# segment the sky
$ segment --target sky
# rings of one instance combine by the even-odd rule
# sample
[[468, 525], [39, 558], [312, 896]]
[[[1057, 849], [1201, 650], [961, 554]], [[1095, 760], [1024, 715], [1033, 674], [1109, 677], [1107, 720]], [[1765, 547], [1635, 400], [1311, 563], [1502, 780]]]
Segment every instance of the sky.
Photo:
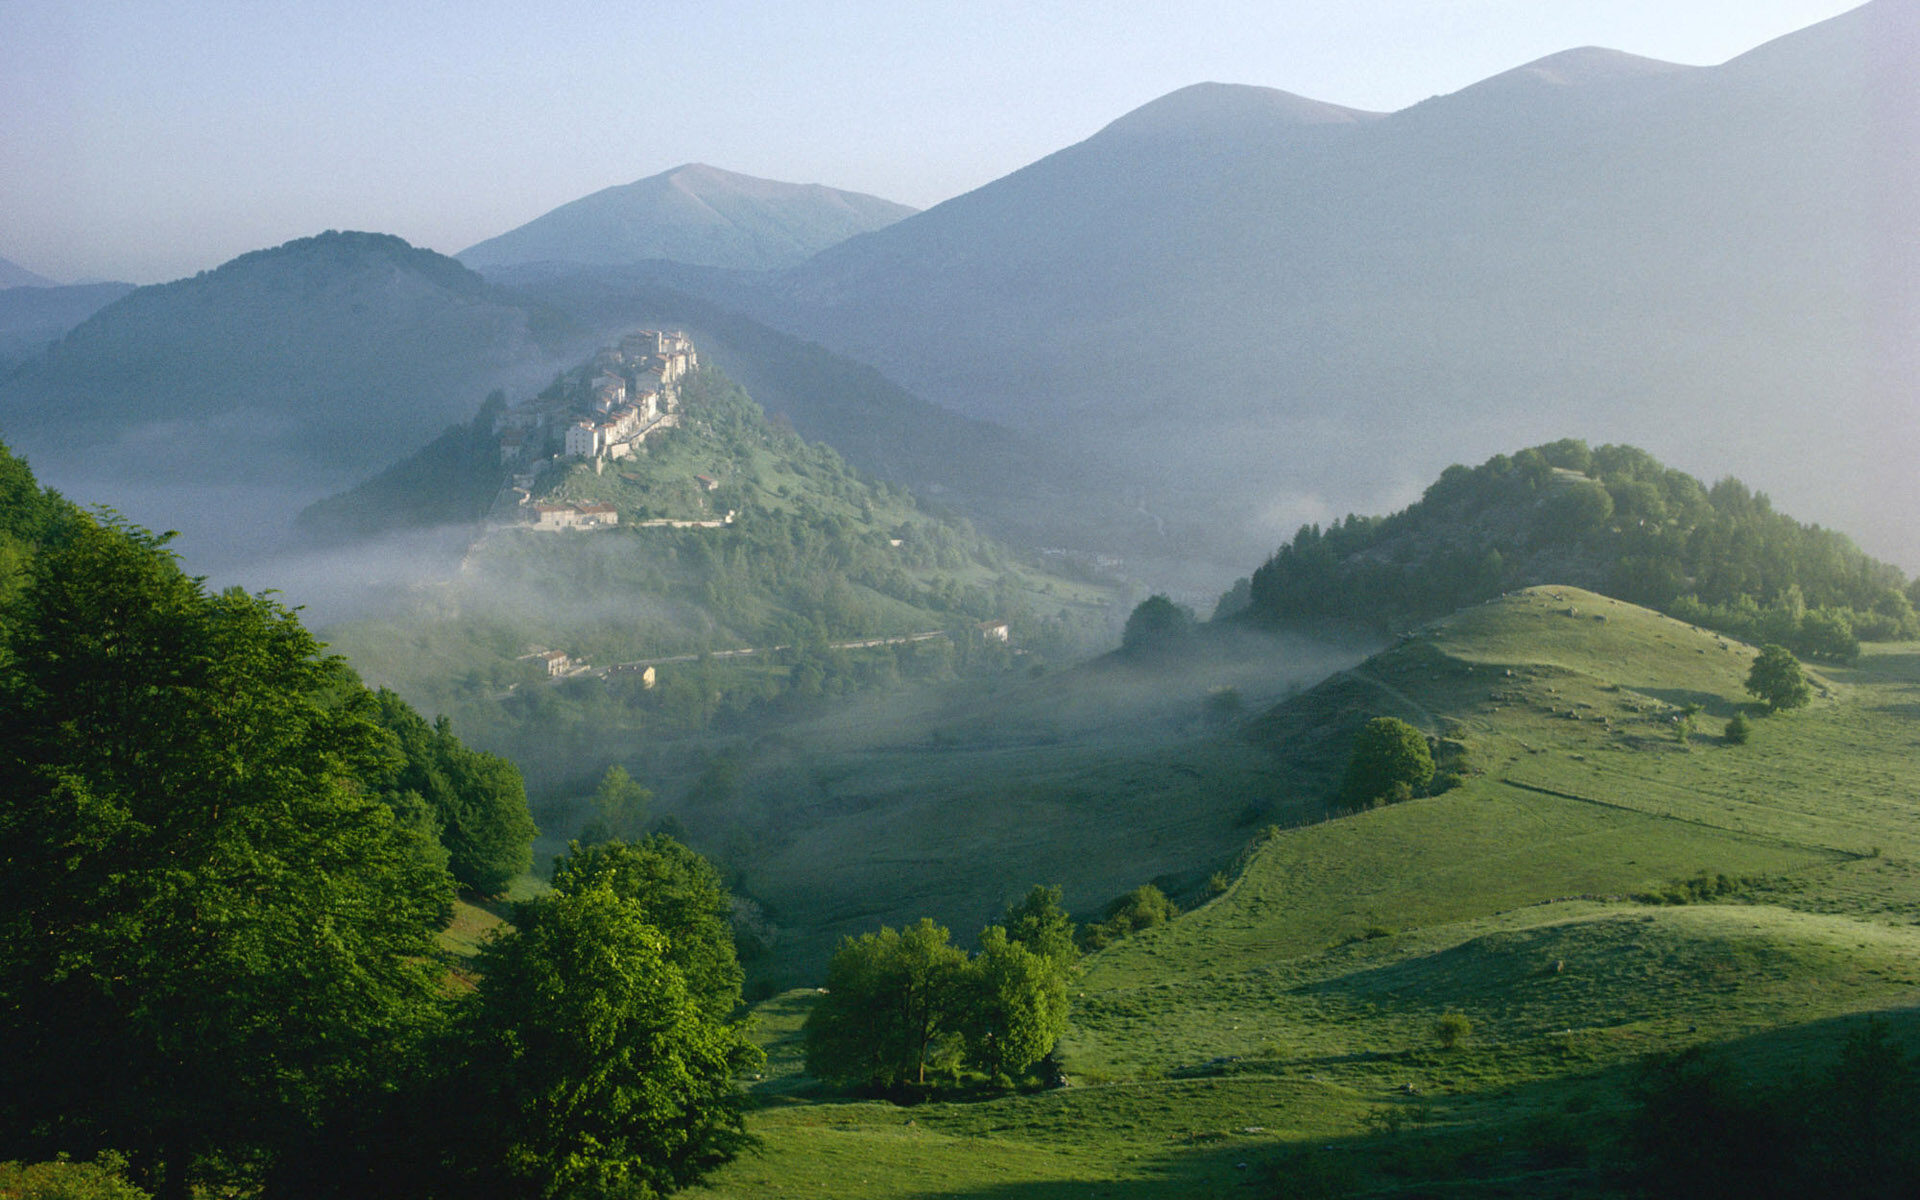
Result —
[[332, 228], [382, 231], [451, 254], [586, 194], [696, 161], [749, 175], [845, 188], [927, 208], [1082, 139], [1130, 109], [1193, 82], [1218, 81], [1275, 87], [1355, 108], [1392, 111], [1563, 49], [1593, 44], [1683, 63], [1710, 65], [1856, 6], [1849, 0], [1191, 0], [1180, 6], [1124, 0], [805, 0], [634, 0], [620, 4], [582, 0], [0, 0], [0, 256], [60, 282], [102, 278], [154, 283], [211, 268], [239, 254]]

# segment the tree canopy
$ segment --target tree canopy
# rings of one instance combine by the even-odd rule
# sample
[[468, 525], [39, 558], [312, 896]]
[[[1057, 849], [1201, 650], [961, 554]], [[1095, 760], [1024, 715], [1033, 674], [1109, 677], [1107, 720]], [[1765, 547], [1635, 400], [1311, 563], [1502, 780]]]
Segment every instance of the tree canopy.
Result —
[[820, 1079], [843, 1086], [878, 1089], [924, 1084], [928, 1066], [970, 1063], [997, 1081], [1022, 1073], [1050, 1052], [1065, 1029], [1068, 1012], [1066, 977], [1073, 947], [1051, 944], [1059, 930], [1058, 889], [1035, 887], [1027, 899], [1038, 919], [1024, 923], [1052, 953], [1040, 953], [998, 925], [982, 931], [980, 952], [972, 957], [950, 943], [949, 931], [927, 919], [902, 930], [887, 929], [842, 941], [828, 968], [827, 985], [805, 1024], [807, 1070]]
[[1788, 649], [1782, 646], [1771, 644], [1763, 647], [1751, 666], [1745, 688], [1775, 712], [1805, 706], [1811, 699], [1811, 688], [1799, 663]]
[[1037, 884], [1032, 886], [1022, 900], [1008, 908], [1002, 923], [1007, 939], [1023, 945], [1035, 953], [1069, 967], [1079, 959], [1079, 952], [1075, 940], [1075, 925], [1071, 916], [1061, 905], [1062, 888]]
[[1405, 798], [1422, 793], [1432, 779], [1436, 770], [1425, 735], [1411, 725], [1394, 717], [1379, 717], [1368, 721], [1356, 735], [1336, 801], [1346, 807], [1364, 806], [1383, 799]]
[[650, 922], [645, 907], [600, 880], [518, 908], [515, 928], [483, 949], [479, 989], [461, 1013], [466, 1069], [460, 1077], [463, 1104], [478, 1106], [478, 1120], [456, 1152], [459, 1194], [565, 1198], [654, 1197], [688, 1185], [748, 1145], [736, 1076], [762, 1060], [741, 1026], [714, 1020], [673, 963], [671, 940]]
[[635, 905], [641, 919], [664, 935], [666, 960], [683, 975], [689, 993], [713, 1020], [725, 1019], [740, 1004], [742, 977], [730, 924], [732, 901], [717, 872], [706, 859], [666, 834], [655, 834], [633, 843], [615, 841], [589, 846], [574, 843], [555, 865], [554, 888], [563, 896], [602, 886]]
[[444, 716], [430, 725], [395, 693], [383, 688], [374, 695], [378, 721], [398, 742], [402, 759], [379, 780], [383, 796], [406, 818], [423, 805], [435, 835], [445, 847], [453, 876], [460, 884], [484, 895], [497, 894], [531, 865], [531, 844], [537, 832], [527, 806], [524, 785], [516, 768], [503, 758], [464, 746]]
[[1152, 657], [1176, 653], [1187, 647], [1193, 636], [1195, 624], [1194, 614], [1165, 595], [1156, 594], [1141, 602], [1130, 614], [1123, 631], [1122, 652], [1133, 657]]
[[958, 986], [968, 958], [963, 950], [950, 944], [949, 931], [924, 917], [919, 923], [901, 930], [887, 928], [855, 938], [844, 939], [828, 965], [825, 993], [806, 1021], [806, 1062], [809, 1073], [829, 1082], [856, 1087], [887, 1087], [908, 1082], [922, 1083], [937, 1042], [950, 1035], [965, 1000]]
[[1006, 930], [996, 926], [982, 931], [980, 952], [970, 961], [962, 977], [963, 997], [959, 1025], [969, 1059], [996, 1080], [1020, 1073], [1049, 1053], [1067, 1028], [1068, 1008], [1065, 974], [1058, 961], [1036, 953], [1019, 941], [1010, 940]]
[[1630, 446], [1590, 447], [1568, 439], [1489, 459], [1479, 467], [1449, 466], [1416, 503], [1387, 517], [1350, 516], [1326, 526], [1305, 525], [1252, 575], [1248, 598], [1249, 615], [1264, 622], [1333, 619], [1399, 628], [1521, 586], [1555, 582], [1584, 586], [1752, 641], [1774, 641], [1813, 656], [1851, 657], [1859, 639], [1880, 640], [1920, 636], [1920, 627], [1900, 569], [1872, 559], [1839, 532], [1802, 524], [1774, 510], [1768, 497], [1729, 477], [1709, 487]]
[[180, 570], [161, 538], [114, 521], [75, 517], [56, 541], [37, 550], [0, 618], [0, 874], [0, 1089], [0, 1128], [25, 1150], [124, 1151], [137, 1178], [177, 1196], [216, 1159], [236, 1171], [294, 1136], [341, 1092], [360, 1086], [434, 998], [428, 936], [449, 901], [449, 881], [412, 831], [366, 785], [391, 765], [392, 744], [376, 723], [373, 699], [279, 604], [235, 590], [211, 596]]

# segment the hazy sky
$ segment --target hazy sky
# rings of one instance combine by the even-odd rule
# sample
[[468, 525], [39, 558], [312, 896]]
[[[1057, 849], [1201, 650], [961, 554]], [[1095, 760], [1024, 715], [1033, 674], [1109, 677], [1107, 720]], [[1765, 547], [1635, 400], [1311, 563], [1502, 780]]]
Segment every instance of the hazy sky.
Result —
[[80, 0], [0, 0], [0, 256], [63, 282], [89, 276], [153, 282], [209, 268], [239, 253], [336, 227], [384, 231], [450, 254], [574, 198], [695, 160], [769, 179], [829, 184], [928, 207], [1078, 140], [1140, 103], [1203, 79], [1271, 86], [1354, 107], [1391, 111], [1564, 48], [1597, 44], [1679, 62], [1711, 64], [1855, 6], [1851, 0], [1191, 0], [1181, 5], [1114, 0], [801, 0], [638, 0], [626, 4], [557, 0]]

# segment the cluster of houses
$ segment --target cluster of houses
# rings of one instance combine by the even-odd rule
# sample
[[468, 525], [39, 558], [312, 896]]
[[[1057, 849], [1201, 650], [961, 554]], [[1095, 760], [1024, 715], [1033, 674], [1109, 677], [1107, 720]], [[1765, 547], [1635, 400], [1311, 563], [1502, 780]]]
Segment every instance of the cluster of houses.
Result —
[[559, 386], [501, 413], [495, 425], [502, 465], [524, 468], [551, 457], [577, 458], [597, 462], [632, 456], [653, 432], [676, 425], [679, 382], [698, 365], [697, 354], [685, 333], [641, 329], [598, 352], [584, 367], [562, 380]]
[[652, 433], [677, 426], [680, 383], [698, 364], [697, 353], [685, 333], [641, 329], [598, 352], [585, 366], [563, 377], [550, 389], [501, 413], [495, 423], [501, 465], [515, 469], [512, 485], [519, 498], [513, 521], [541, 530], [592, 530], [617, 526], [619, 516], [612, 505], [532, 503], [533, 476], [539, 463], [557, 458], [591, 461], [597, 469], [606, 462], [633, 456]]

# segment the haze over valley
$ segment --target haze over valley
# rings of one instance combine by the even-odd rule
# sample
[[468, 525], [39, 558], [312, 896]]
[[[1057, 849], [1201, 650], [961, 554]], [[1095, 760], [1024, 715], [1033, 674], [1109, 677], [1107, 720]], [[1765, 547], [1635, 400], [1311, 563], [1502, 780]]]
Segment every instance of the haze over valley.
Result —
[[570, 4], [395, 13], [325, 0], [297, 10], [46, 6], [0, 12], [0, 1048], [0, 1197], [947, 1198], [1516, 1195], [1554, 1200], [1920, 1194], [1920, 148], [1920, 0], [1581, 6], [1207, 1], [1177, 21], [1144, 6], [713, 5], [669, 15]]

